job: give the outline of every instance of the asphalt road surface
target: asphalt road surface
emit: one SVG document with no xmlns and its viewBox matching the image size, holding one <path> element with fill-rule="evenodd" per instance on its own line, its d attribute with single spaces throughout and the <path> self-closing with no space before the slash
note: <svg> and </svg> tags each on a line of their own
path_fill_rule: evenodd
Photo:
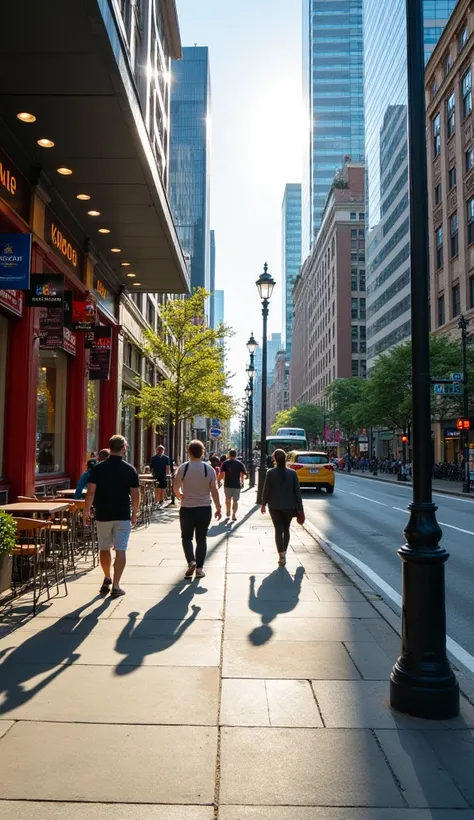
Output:
<svg viewBox="0 0 474 820">
<path fill-rule="evenodd" d="M 404 543 L 403 530 L 408 518 L 407 507 L 411 500 L 411 487 L 392 483 L 387 483 L 336 473 L 336 487 L 334 495 L 328 496 L 324 493 L 304 492 L 306 517 L 326 539 L 344 550 L 376 574 L 397 593 L 401 593 L 401 562 L 396 550 Z M 466 656 L 468 668 L 474 673 L 474 500 L 434 492 L 433 498 L 438 507 L 437 518 L 443 532 L 442 544 L 450 555 L 446 568 L 447 635 L 472 656 L 471 660 Z M 378 585 L 378 590 L 395 611 L 399 611 L 389 593 Z M 356 568 L 360 574 L 367 577 L 367 573 L 360 565 Z M 377 588 L 372 577 L 371 586 Z"/>
</svg>

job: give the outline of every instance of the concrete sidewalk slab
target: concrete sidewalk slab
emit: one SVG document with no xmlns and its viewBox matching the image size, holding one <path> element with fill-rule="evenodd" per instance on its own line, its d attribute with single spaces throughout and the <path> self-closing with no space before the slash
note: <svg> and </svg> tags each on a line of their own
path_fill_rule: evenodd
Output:
<svg viewBox="0 0 474 820">
<path fill-rule="evenodd" d="M 474 810 L 438 810 L 402 809 L 378 808 L 374 809 L 362 808 L 330 808 L 281 806 L 223 806 L 219 813 L 219 820 L 474 820 Z"/>
<path fill-rule="evenodd" d="M 0 799 L 12 799 L 120 803 L 211 804 L 214 796 L 214 775 L 217 746 L 217 729 L 200 727 L 96 725 L 29 722 L 18 722 L 0 742 L 2 777 L 0 783 Z"/>
<path fill-rule="evenodd" d="M 39 802 L 28 801 L 24 802 L 17 801 L 14 803 L 0 800 L 0 820 L 12 820 L 12 811 L 16 820 L 72 820 L 213 820 L 214 812 L 212 808 L 195 806 L 185 806 L 159 805 L 147 806 L 138 804 L 132 805 L 108 805 L 104 803 L 96 803 L 91 805 L 83 804 Z"/>
<path fill-rule="evenodd" d="M 285 618 L 277 617 L 272 623 L 272 641 L 278 640 L 289 641 L 316 641 L 321 642 L 348 641 L 352 642 L 359 641 L 375 642 L 375 639 L 365 627 L 367 620 L 359 620 L 347 618 L 326 618 L 319 620 L 315 618 L 303 618 L 299 617 Z M 261 625 L 261 616 L 254 614 L 238 617 L 227 617 L 225 624 L 225 639 L 236 641 L 248 640 L 251 632 L 257 627 Z"/>
<path fill-rule="evenodd" d="M 223 652 L 223 677 L 239 678 L 322 679 L 340 680 L 359 679 L 360 675 L 341 643 L 301 641 L 295 643 L 283 641 L 271 642 L 271 624 L 267 641 L 261 642 L 261 635 L 266 636 L 265 627 L 252 633 L 249 641 L 224 641 Z"/>
</svg>

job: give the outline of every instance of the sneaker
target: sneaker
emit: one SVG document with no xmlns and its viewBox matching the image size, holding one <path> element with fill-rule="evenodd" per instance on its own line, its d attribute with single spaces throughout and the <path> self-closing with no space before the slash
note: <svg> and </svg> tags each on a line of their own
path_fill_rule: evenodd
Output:
<svg viewBox="0 0 474 820">
<path fill-rule="evenodd" d="M 237 521 L 237 517 L 235 516 L 232 517 L 232 522 L 236 522 Z"/>
<path fill-rule="evenodd" d="M 112 589 L 110 595 L 111 598 L 117 598 L 125 595 L 126 594 L 124 590 L 119 587 L 115 588 L 116 587 L 112 587 Z"/>
<path fill-rule="evenodd" d="M 196 568 L 196 563 L 197 562 L 194 561 L 190 562 L 188 568 L 185 573 L 185 578 L 192 578 L 193 575 Z"/>
<path fill-rule="evenodd" d="M 197 578 L 201 578 L 205 577 L 205 573 L 202 568 L 198 568 L 197 570 L 196 568 L 195 577 Z"/>
<path fill-rule="evenodd" d="M 112 584 L 112 579 L 109 577 L 105 577 L 103 581 L 102 585 L 99 590 L 100 594 L 108 594 L 109 591 Z"/>
</svg>

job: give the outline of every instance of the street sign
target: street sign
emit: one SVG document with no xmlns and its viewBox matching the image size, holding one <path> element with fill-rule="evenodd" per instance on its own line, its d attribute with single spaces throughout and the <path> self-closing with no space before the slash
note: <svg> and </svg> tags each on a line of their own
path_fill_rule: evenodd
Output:
<svg viewBox="0 0 474 820">
<path fill-rule="evenodd" d="M 451 380 L 455 381 L 460 382 L 463 380 L 463 374 L 461 373 L 451 373 L 450 376 Z"/>
<path fill-rule="evenodd" d="M 211 419 L 211 426 L 214 428 L 219 428 L 220 430 L 221 425 L 220 420 L 216 418 L 212 418 L 214 419 Z"/>
<path fill-rule="evenodd" d="M 434 384 L 434 393 L 437 395 L 461 394 L 462 390 L 461 384 L 459 382 L 455 382 L 452 384 Z"/>
<path fill-rule="evenodd" d="M 222 437 L 222 431 L 220 428 L 216 427 L 212 427 L 210 430 L 210 437 L 214 440 L 216 440 Z"/>
</svg>

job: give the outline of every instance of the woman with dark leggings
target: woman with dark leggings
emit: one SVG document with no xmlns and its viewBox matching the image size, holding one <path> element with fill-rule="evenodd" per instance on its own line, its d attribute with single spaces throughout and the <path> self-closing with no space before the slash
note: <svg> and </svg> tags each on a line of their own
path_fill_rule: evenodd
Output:
<svg viewBox="0 0 474 820">
<path fill-rule="evenodd" d="M 299 483 L 296 472 L 286 467 L 286 454 L 284 450 L 278 448 L 272 455 L 277 466 L 267 472 L 263 493 L 261 512 L 264 514 L 268 505 L 275 531 L 275 540 L 279 556 L 279 565 L 283 567 L 286 563 L 286 554 L 290 538 L 290 530 L 291 520 L 299 513 L 304 516 L 303 503 Z"/>
</svg>

